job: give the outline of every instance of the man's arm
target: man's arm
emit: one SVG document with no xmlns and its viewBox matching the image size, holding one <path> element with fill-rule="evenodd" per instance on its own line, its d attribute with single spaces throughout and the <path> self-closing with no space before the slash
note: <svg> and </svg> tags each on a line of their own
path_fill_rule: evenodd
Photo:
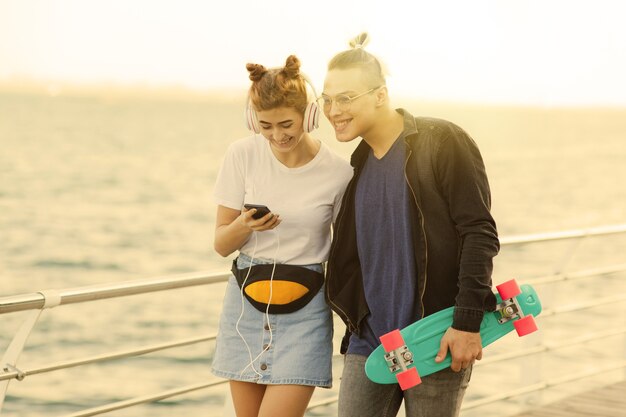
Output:
<svg viewBox="0 0 626 417">
<path fill-rule="evenodd" d="M 451 123 L 448 127 L 447 136 L 440 142 L 435 165 L 437 179 L 441 192 L 448 203 L 450 216 L 455 224 L 461 242 L 458 279 L 459 291 L 456 298 L 453 328 L 465 332 L 478 332 L 485 311 L 492 311 L 495 307 L 495 297 L 492 291 L 492 281 L 493 257 L 499 252 L 499 243 L 495 222 L 490 212 L 491 198 L 489 185 L 483 161 L 476 144 L 464 131 Z"/>
<path fill-rule="evenodd" d="M 459 292 L 456 298 L 453 323 L 442 338 L 436 362 L 442 362 L 449 351 L 452 359 L 451 370 L 456 371 L 464 369 L 482 358 L 482 343 L 479 330 L 485 312 L 495 308 L 495 297 L 492 291 L 492 281 L 493 257 L 499 252 L 499 243 L 495 222 L 490 212 L 491 198 L 489 185 L 483 161 L 478 148 L 474 141 L 459 127 L 451 124 L 448 137 L 442 141 L 438 153 L 436 174 L 443 194 L 448 202 L 451 216 L 455 224 L 461 240 L 459 272 Z"/>
</svg>

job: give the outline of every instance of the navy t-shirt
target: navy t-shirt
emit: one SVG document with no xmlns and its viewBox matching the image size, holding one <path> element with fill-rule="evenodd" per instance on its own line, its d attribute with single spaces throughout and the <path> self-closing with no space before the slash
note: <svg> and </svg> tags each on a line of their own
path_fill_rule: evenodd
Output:
<svg viewBox="0 0 626 417">
<path fill-rule="evenodd" d="M 368 355 L 380 344 L 379 337 L 384 334 L 397 328 L 402 328 L 412 323 L 420 317 L 420 308 L 416 293 L 416 269 L 410 219 L 410 206 L 413 196 L 406 182 L 404 170 L 406 150 L 406 145 L 401 135 L 381 159 L 377 159 L 371 150 L 358 181 L 356 193 L 356 223 L 358 252 L 362 270 L 365 295 L 371 314 L 366 318 L 361 339 L 354 334 L 351 336 L 348 353 Z"/>
</svg>

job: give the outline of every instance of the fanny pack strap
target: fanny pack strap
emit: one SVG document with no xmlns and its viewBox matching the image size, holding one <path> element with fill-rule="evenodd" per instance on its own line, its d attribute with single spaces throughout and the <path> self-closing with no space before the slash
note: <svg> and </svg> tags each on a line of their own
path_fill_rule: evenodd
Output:
<svg viewBox="0 0 626 417">
<path fill-rule="evenodd" d="M 256 309 L 262 312 L 268 312 L 272 314 L 286 314 L 294 312 L 306 306 L 317 294 L 321 288 L 324 282 L 324 275 L 320 272 L 315 271 L 301 266 L 285 264 L 265 264 L 253 265 L 249 268 L 239 269 L 237 266 L 237 259 L 234 259 L 231 270 L 241 290 L 245 280 L 245 283 L 243 294 Z M 288 281 L 300 284 L 306 287 L 308 290 L 304 295 L 297 299 L 286 304 L 270 304 L 268 309 L 268 304 L 256 300 L 249 296 L 245 290 L 245 287 L 260 281 L 271 280 L 276 281 Z"/>
</svg>

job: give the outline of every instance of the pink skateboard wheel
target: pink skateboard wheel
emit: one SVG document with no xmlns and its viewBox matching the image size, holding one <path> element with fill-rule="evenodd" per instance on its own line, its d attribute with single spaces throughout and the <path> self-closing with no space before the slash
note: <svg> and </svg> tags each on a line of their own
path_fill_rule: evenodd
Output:
<svg viewBox="0 0 626 417">
<path fill-rule="evenodd" d="M 380 337 L 381 342 L 385 351 L 388 352 L 392 351 L 401 347 L 405 344 L 404 340 L 399 330 L 396 329 Z"/>
<path fill-rule="evenodd" d="M 513 279 L 496 286 L 497 291 L 503 300 L 510 299 L 522 293 L 516 281 Z"/>
<path fill-rule="evenodd" d="M 402 372 L 401 372 L 396 375 L 398 382 L 400 386 L 403 391 L 418 385 L 421 383 L 421 379 L 418 373 L 416 368 L 411 368 L 407 370 Z"/>
<path fill-rule="evenodd" d="M 517 332 L 518 336 L 522 337 L 531 333 L 539 329 L 536 324 L 533 315 L 528 316 L 524 317 L 513 322 L 515 328 Z"/>
</svg>

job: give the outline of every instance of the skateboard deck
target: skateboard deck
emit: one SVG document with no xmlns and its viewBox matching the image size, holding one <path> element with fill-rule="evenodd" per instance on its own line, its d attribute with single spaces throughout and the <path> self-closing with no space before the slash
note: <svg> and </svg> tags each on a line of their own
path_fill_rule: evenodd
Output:
<svg viewBox="0 0 626 417">
<path fill-rule="evenodd" d="M 441 363 L 435 363 L 435 357 L 440 347 L 441 338 L 452 324 L 454 307 L 450 307 L 426 317 L 400 330 L 395 330 L 380 337 L 382 343 L 369 356 L 364 367 L 367 377 L 374 382 L 382 384 L 400 383 L 401 388 L 405 390 L 420 383 L 420 376 L 426 376 L 451 366 L 451 357 L 449 353 Z M 520 337 L 537 330 L 534 317 L 540 314 L 542 309 L 538 295 L 532 286 L 526 284 L 519 287 L 514 279 L 497 286 L 497 306 L 495 311 L 485 313 L 480 329 L 483 348 L 515 329 Z"/>
</svg>

